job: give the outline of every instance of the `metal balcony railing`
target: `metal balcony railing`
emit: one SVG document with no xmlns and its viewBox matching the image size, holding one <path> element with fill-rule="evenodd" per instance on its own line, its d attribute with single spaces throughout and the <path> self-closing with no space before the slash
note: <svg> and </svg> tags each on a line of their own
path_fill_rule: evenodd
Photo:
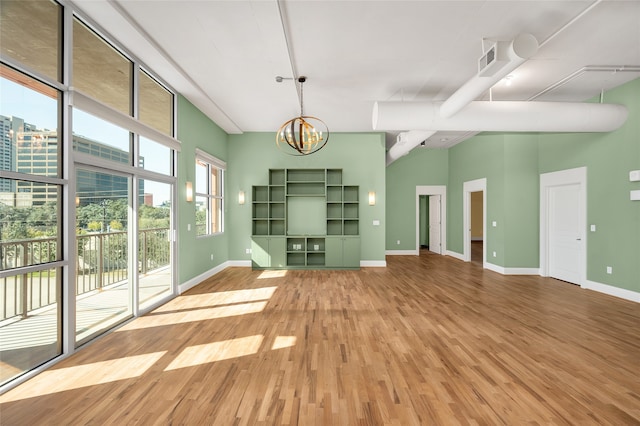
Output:
<svg viewBox="0 0 640 426">
<path fill-rule="evenodd" d="M 94 233 L 76 236 L 77 245 L 76 268 L 76 295 L 100 290 L 107 286 L 128 280 L 128 246 L 127 231 L 112 231 L 114 232 Z M 51 269 L 25 274 L 18 274 L 0 279 L 0 321 L 15 317 L 25 317 L 35 310 L 57 303 L 60 297 L 60 287 L 57 283 L 60 270 Z M 47 263 L 56 260 L 58 242 L 56 237 L 0 242 L 0 270 L 7 270 L 32 265 Z M 156 228 L 138 231 L 138 273 L 144 274 L 169 265 L 170 259 L 169 228 Z"/>
</svg>

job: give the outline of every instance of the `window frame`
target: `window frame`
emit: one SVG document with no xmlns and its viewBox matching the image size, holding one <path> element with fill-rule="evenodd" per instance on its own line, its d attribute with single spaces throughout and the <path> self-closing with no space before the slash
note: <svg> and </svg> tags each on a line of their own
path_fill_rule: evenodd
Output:
<svg viewBox="0 0 640 426">
<path fill-rule="evenodd" d="M 205 232 L 199 235 L 198 225 L 196 222 L 196 238 L 200 238 L 224 234 L 225 228 L 225 202 L 226 162 L 223 161 L 200 149 L 196 149 L 194 167 L 198 167 L 198 162 L 205 164 L 207 169 L 206 174 L 206 192 L 197 192 L 198 186 L 196 181 L 195 185 L 194 198 L 196 201 L 200 196 L 206 199 L 205 207 L 206 213 Z M 217 206 L 219 219 L 215 230 L 213 228 L 213 219 L 211 208 L 213 200 L 218 200 Z M 216 188 L 213 187 L 211 180 L 212 168 L 218 169 L 219 176 Z M 218 194 L 213 193 L 214 188 L 217 190 Z"/>
</svg>

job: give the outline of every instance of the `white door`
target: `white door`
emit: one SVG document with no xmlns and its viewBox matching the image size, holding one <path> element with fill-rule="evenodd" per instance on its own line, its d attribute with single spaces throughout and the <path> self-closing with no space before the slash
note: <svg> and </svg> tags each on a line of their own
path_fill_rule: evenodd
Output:
<svg viewBox="0 0 640 426">
<path fill-rule="evenodd" d="M 441 254 L 441 195 L 431 195 L 429 198 L 429 250 L 436 253 Z"/>
<path fill-rule="evenodd" d="M 584 249 L 582 233 L 583 226 L 581 222 L 580 201 L 580 184 L 571 184 L 549 188 L 548 210 L 549 214 L 549 233 L 548 237 L 549 247 L 548 256 L 549 276 L 575 284 L 581 284 L 580 273 L 581 269 L 582 250 Z"/>
</svg>

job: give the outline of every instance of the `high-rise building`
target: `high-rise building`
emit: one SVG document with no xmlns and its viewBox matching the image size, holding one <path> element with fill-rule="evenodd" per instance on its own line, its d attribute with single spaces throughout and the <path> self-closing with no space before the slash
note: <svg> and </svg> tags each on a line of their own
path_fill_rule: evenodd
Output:
<svg viewBox="0 0 640 426">
<path fill-rule="evenodd" d="M 40 129 L 18 117 L 9 117 L 0 115 L 0 122 L 2 134 L 2 151 L 0 155 L 0 164 L 3 170 L 10 170 L 31 175 L 57 176 L 61 161 L 57 130 Z M 79 170 L 77 174 L 77 187 L 79 205 L 85 205 L 99 202 L 100 200 L 120 198 L 129 192 L 128 179 L 88 170 Z M 20 207 L 42 204 L 59 199 L 58 186 L 32 182 L 3 179 L 0 183 L 0 202 Z M 73 135 L 73 150 L 112 161 L 129 164 L 129 153 L 105 144 L 77 135 Z M 144 181 L 139 180 L 139 193 L 142 197 L 144 193 Z M 141 158 L 141 164 L 145 161 Z"/>
</svg>

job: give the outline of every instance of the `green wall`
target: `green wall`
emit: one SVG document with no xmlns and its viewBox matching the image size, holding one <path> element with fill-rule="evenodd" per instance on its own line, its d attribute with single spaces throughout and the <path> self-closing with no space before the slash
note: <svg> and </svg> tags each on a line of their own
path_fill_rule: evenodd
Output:
<svg viewBox="0 0 640 426">
<path fill-rule="evenodd" d="M 360 217 L 361 260 L 383 262 L 385 258 L 384 248 L 385 210 L 385 158 L 384 135 L 380 133 L 364 133 L 350 134 L 332 133 L 328 144 L 320 151 L 312 155 L 304 157 L 291 156 L 276 147 L 274 133 L 246 133 L 239 135 L 230 135 L 228 144 L 227 203 L 228 214 L 226 218 L 227 230 L 232 237 L 229 242 L 229 258 L 235 260 L 250 260 L 251 256 L 244 251 L 251 246 L 251 190 L 253 185 L 264 185 L 268 183 L 268 170 L 282 168 L 334 168 L 343 169 L 343 183 L 349 185 L 359 185 Z M 368 191 L 376 191 L 376 206 L 368 206 Z M 246 195 L 246 204 L 238 205 L 238 194 L 241 189 Z M 380 226 L 372 226 L 373 219 L 380 221 Z"/>
<path fill-rule="evenodd" d="M 640 169 L 640 78 L 604 94 L 604 102 L 624 104 L 629 110 L 629 118 L 619 130 L 609 133 L 531 134 L 485 133 L 476 136 L 447 150 L 414 149 L 411 153 L 390 165 L 387 170 L 387 250 L 412 249 L 415 239 L 415 186 L 447 184 L 447 249 L 461 254 L 463 250 L 463 182 L 483 178 L 487 179 L 487 216 L 485 220 L 488 262 L 507 268 L 539 268 L 539 174 L 587 166 L 587 225 L 595 224 L 598 232 L 587 232 L 587 280 L 640 292 L 640 202 L 629 201 L 629 191 L 640 189 L 640 182 L 629 182 L 628 171 Z M 606 266 L 613 266 L 613 274 L 606 274 Z M 490 226 L 493 220 L 497 222 L 497 227 Z M 395 245 L 398 238 L 403 244 Z"/>
<path fill-rule="evenodd" d="M 548 134 L 539 136 L 539 172 L 544 173 L 585 166 L 587 170 L 587 238 L 587 280 L 635 291 L 640 291 L 640 202 L 629 200 L 629 190 L 640 190 L 640 182 L 629 182 L 629 171 L 640 169 L 640 78 L 605 93 L 603 102 L 625 104 L 630 112 L 627 121 L 618 131 L 600 134 Z M 613 274 L 606 274 L 606 266 L 613 266 Z M 591 224 L 596 224 L 596 232 L 588 231 Z"/>
<path fill-rule="evenodd" d="M 448 150 L 442 149 L 416 148 L 408 155 L 400 158 L 387 167 L 386 174 L 387 204 L 386 215 L 387 219 L 386 230 L 386 250 L 415 250 L 416 238 L 416 185 L 447 185 L 448 171 Z M 400 244 L 396 243 L 400 239 Z"/>
<path fill-rule="evenodd" d="M 228 232 L 216 236 L 196 237 L 195 228 L 195 202 L 186 202 L 185 186 L 187 181 L 195 182 L 195 150 L 198 148 L 226 162 L 229 169 L 227 150 L 227 134 L 218 126 L 201 112 L 183 96 L 178 96 L 178 138 L 181 142 L 181 151 L 178 157 L 178 222 L 177 226 L 178 238 L 178 283 L 181 284 L 229 260 L 228 242 L 230 237 Z M 188 231 L 188 224 L 192 226 Z"/>
<path fill-rule="evenodd" d="M 505 134 L 498 134 L 486 133 L 474 137 L 456 145 L 450 149 L 449 158 L 449 184 L 447 190 L 447 250 L 463 254 L 463 186 L 464 182 L 483 178 L 487 179 L 485 228 L 486 232 L 484 236 L 488 262 L 498 265 L 504 265 L 505 257 L 504 243 L 506 223 L 504 177 Z M 497 223 L 496 227 L 489 226 L 493 221 Z M 497 252 L 495 258 L 490 255 L 493 251 Z"/>
</svg>

